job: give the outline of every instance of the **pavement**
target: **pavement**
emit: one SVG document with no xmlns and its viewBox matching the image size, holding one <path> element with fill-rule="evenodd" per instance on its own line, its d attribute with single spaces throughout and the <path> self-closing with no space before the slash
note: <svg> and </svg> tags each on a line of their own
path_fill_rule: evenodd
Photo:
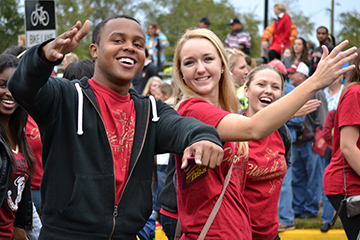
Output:
<svg viewBox="0 0 360 240">
<path fill-rule="evenodd" d="M 346 234 L 345 233 L 343 229 L 330 229 L 328 232 L 324 233 L 322 232 L 318 229 L 294 229 L 296 230 L 291 230 L 279 233 L 281 240 L 347 240 Z M 156 240 L 167 240 L 167 238 L 165 234 L 162 229 L 157 229 L 155 233 L 156 234 L 155 239 Z"/>
</svg>

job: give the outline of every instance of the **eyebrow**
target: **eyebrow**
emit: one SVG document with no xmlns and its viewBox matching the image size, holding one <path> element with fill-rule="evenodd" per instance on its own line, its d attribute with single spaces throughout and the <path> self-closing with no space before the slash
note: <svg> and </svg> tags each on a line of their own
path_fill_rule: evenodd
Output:
<svg viewBox="0 0 360 240">
<path fill-rule="evenodd" d="M 127 34 L 118 32 L 114 32 L 116 33 L 112 33 L 110 37 L 118 36 L 125 37 L 127 36 Z M 137 36 L 134 36 L 135 39 L 139 39 L 145 41 L 145 38 L 141 36 L 135 35 Z"/>
</svg>

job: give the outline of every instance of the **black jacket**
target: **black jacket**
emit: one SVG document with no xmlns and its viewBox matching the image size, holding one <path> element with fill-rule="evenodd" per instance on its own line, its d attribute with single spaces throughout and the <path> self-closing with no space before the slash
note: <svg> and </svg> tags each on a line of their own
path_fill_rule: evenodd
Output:
<svg viewBox="0 0 360 240">
<path fill-rule="evenodd" d="M 115 192 L 114 165 L 112 152 L 107 135 L 93 91 L 86 78 L 72 81 L 50 77 L 53 67 L 61 62 L 47 63 L 41 60 L 38 53 L 40 46 L 35 46 L 27 51 L 16 70 L 8 82 L 8 87 L 16 101 L 32 116 L 39 126 L 43 147 L 42 157 L 44 170 L 41 188 L 43 226 L 40 239 L 136 239 L 135 235 L 143 228 L 152 211 L 152 197 L 151 186 L 154 154 L 170 152 L 181 154 L 186 147 L 200 140 L 209 140 L 221 146 L 221 140 L 215 129 L 192 118 L 184 118 L 179 116 L 176 111 L 161 101 L 150 100 L 149 96 L 143 97 L 134 90 L 129 91 L 134 102 L 136 114 L 135 132 L 129 168 L 129 175 L 119 203 L 115 203 Z"/>
<path fill-rule="evenodd" d="M 9 188 L 13 166 L 10 151 L 5 142 L 2 136 L 0 136 L 0 208 L 6 200 L 6 194 Z M 26 183 L 23 191 L 21 200 L 19 203 L 18 209 L 15 215 L 15 219 L 14 226 L 25 229 L 30 230 L 32 226 L 32 219 L 33 209 L 31 193 L 31 178 L 29 178 Z"/>
</svg>

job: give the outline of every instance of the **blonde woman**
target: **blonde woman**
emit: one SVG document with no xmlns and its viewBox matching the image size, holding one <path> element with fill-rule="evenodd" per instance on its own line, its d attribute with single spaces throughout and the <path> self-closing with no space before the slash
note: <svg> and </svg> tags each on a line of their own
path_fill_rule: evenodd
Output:
<svg viewBox="0 0 360 240">
<path fill-rule="evenodd" d="M 354 47 L 335 56 L 347 43 L 343 43 L 328 56 L 327 50 L 316 73 L 303 84 L 281 99 L 260 111 L 250 118 L 236 114 L 238 108 L 233 84 L 224 48 L 219 38 L 212 31 L 205 29 L 196 29 L 185 33 L 178 41 L 174 58 L 173 77 L 181 92 L 176 99 L 181 97 L 176 106 L 180 115 L 184 116 L 193 117 L 216 128 L 224 144 L 224 156 L 222 164 L 214 169 L 200 169 L 194 181 L 187 181 L 185 177 L 189 174 L 181 169 L 180 162 L 177 162 L 177 184 L 178 208 L 183 234 L 182 239 L 194 239 L 198 237 L 216 202 L 221 192 L 226 177 L 233 164 L 233 171 L 224 195 L 221 206 L 206 236 L 210 239 L 251 239 L 250 213 L 243 195 L 247 163 L 244 157 L 246 153 L 246 144 L 240 144 L 238 153 L 233 142 L 237 142 L 264 138 L 279 128 L 294 115 L 297 110 L 318 90 L 332 83 L 341 74 L 354 66 L 340 70 L 340 66 L 354 58 L 355 55 L 344 59 L 344 57 L 355 52 Z M 265 99 L 261 100 L 269 102 Z"/>
<path fill-rule="evenodd" d="M 156 90 L 162 82 L 161 78 L 157 76 L 152 76 L 154 77 L 150 77 L 147 83 L 144 88 L 143 92 L 142 93 L 143 96 L 147 96 L 149 94 L 153 96 L 157 95 L 156 94 Z"/>
</svg>

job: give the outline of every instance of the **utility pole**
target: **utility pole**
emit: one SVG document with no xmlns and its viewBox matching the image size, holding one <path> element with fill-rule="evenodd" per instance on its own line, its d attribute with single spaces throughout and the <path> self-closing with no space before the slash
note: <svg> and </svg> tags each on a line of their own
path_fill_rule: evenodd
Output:
<svg viewBox="0 0 360 240">
<path fill-rule="evenodd" d="M 333 36 L 334 34 L 334 0 L 332 0 L 331 3 L 331 13 L 330 28 L 330 32 Z"/>
<path fill-rule="evenodd" d="M 265 0 L 264 15 L 264 30 L 268 25 L 268 0 Z"/>
</svg>

